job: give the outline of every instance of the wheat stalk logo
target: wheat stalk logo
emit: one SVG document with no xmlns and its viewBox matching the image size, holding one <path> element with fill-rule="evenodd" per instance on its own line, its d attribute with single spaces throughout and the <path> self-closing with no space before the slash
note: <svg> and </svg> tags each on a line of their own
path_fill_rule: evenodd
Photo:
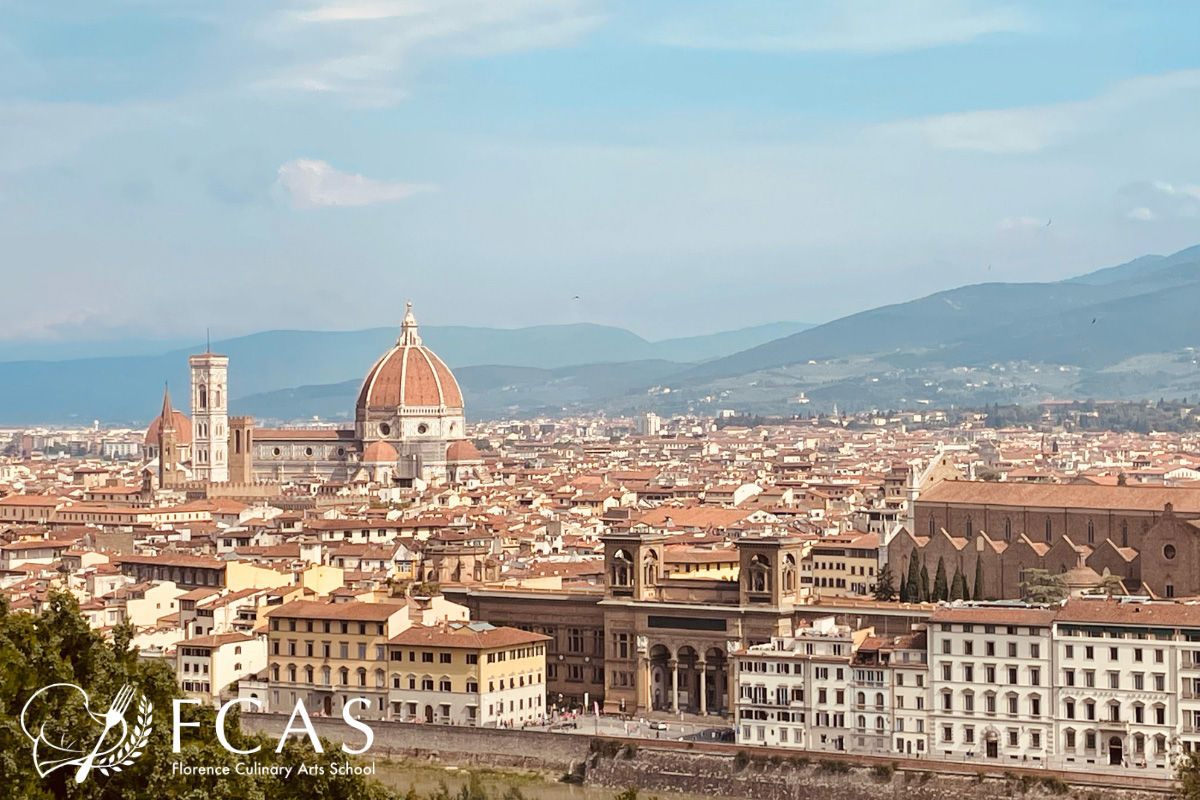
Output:
<svg viewBox="0 0 1200 800">
<path fill-rule="evenodd" d="M 34 745 L 34 760 L 38 773 L 43 777 L 58 769 L 70 766 L 76 768 L 75 781 L 82 784 L 92 770 L 98 770 L 105 776 L 121 771 L 141 755 L 149 738 L 152 721 L 153 704 L 144 696 L 139 697 L 131 724 L 126 718 L 131 709 L 136 693 L 132 686 L 126 685 L 114 696 L 108 709 L 102 714 L 95 714 L 90 707 L 90 699 L 82 689 L 74 684 L 60 683 L 45 687 L 30 697 L 22 711 L 21 720 L 22 729 Z M 80 747 L 74 742 L 61 737 L 57 745 L 47 737 L 44 722 L 33 733 L 29 720 L 34 702 L 51 690 L 74 691 L 83 696 L 86 713 L 91 720 L 100 725 L 102 729 L 90 748 Z M 115 739 L 110 734 L 116 729 L 120 729 Z"/>
</svg>

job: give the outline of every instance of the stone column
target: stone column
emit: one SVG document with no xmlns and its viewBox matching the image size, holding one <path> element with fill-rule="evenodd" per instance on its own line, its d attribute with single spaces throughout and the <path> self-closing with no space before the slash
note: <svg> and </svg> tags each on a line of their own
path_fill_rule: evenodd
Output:
<svg viewBox="0 0 1200 800">
<path fill-rule="evenodd" d="M 668 665 L 671 670 L 672 679 L 671 694 L 671 711 L 676 714 L 679 710 L 678 681 L 679 677 L 678 670 L 678 661 L 672 658 Z"/>
<path fill-rule="evenodd" d="M 652 710 L 651 689 L 652 678 L 650 661 L 647 656 L 643 655 L 638 658 L 638 668 L 635 678 L 635 684 L 637 697 L 636 701 L 639 712 Z"/>
<path fill-rule="evenodd" d="M 697 663 L 699 675 L 699 714 L 704 717 L 707 713 L 707 691 L 706 687 L 707 669 L 707 663 L 702 657 Z"/>
</svg>

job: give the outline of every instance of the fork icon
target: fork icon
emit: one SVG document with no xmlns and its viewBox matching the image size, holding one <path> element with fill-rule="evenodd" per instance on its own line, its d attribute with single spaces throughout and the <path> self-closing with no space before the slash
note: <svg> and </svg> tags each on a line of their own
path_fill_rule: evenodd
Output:
<svg viewBox="0 0 1200 800">
<path fill-rule="evenodd" d="M 135 694 L 133 687 L 127 684 L 123 686 L 114 698 L 108 710 L 103 716 L 105 726 L 91 753 L 81 763 L 75 777 L 76 783 L 83 783 L 90 771 L 93 763 L 111 729 L 124 721 L 124 716 L 130 705 Z"/>
</svg>

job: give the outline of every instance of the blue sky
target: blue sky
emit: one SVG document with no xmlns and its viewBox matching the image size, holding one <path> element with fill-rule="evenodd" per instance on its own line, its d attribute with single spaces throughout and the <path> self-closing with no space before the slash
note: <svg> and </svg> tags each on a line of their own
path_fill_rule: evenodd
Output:
<svg viewBox="0 0 1200 800">
<path fill-rule="evenodd" d="M 277 327 L 341 329 L 397 324 L 411 298 L 422 322 L 512 326 L 581 320 L 622 325 L 654 339 L 782 320 L 819 321 L 969 282 L 1055 279 L 1200 242 L 1200 50 L 1200 3 L 1155 1 L 1022 3 L 979 0 L 640 0 L 56 0 L 0 0 L 0 256 L 7 294 L 0 339 L 190 336 L 210 326 L 218 337 Z"/>
</svg>

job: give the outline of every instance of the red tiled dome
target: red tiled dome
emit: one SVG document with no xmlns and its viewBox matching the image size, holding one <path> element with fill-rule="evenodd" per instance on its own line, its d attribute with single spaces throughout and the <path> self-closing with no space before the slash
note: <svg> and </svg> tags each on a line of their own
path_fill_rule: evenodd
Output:
<svg viewBox="0 0 1200 800">
<path fill-rule="evenodd" d="M 450 444 L 447 450 L 446 461 L 453 463 L 458 463 L 482 461 L 482 457 L 479 451 L 470 441 L 464 440 L 459 440 Z"/>
<path fill-rule="evenodd" d="M 399 455 L 396 449 L 391 445 L 383 441 L 376 441 L 368 446 L 363 453 L 362 462 L 368 464 L 379 464 L 394 463 L 399 460 Z"/>
<path fill-rule="evenodd" d="M 357 401 L 357 409 L 395 409 L 399 407 L 442 407 L 460 410 L 463 405 L 462 394 L 454 377 L 447 366 L 428 348 L 422 345 L 418 335 L 410 304 L 397 344 L 379 359 L 366 376 Z"/>
<path fill-rule="evenodd" d="M 176 441 L 179 446 L 191 445 L 193 441 L 191 419 L 180 410 L 172 410 L 172 418 L 176 435 Z M 147 429 L 144 440 L 145 445 L 157 447 L 160 429 L 162 425 L 162 417 L 161 412 Z"/>
</svg>

